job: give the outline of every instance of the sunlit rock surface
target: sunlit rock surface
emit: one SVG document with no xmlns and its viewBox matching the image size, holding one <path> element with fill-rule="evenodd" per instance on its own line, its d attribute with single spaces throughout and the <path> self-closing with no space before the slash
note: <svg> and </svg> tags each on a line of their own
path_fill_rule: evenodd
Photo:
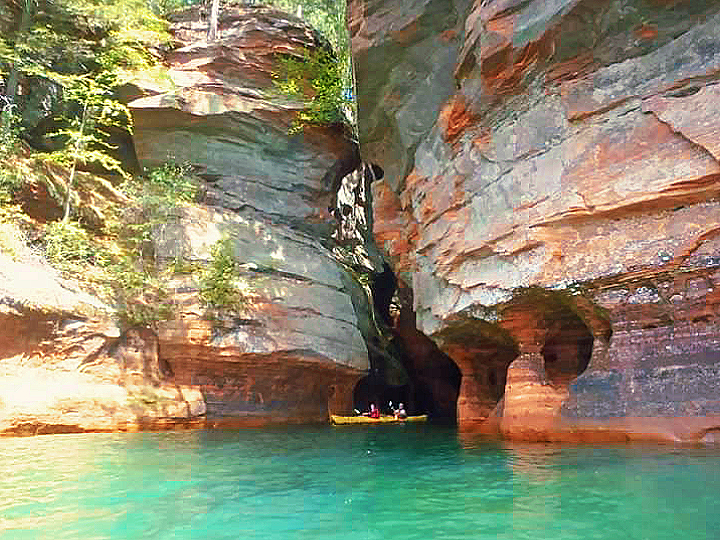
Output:
<svg viewBox="0 0 720 540">
<path fill-rule="evenodd" d="M 158 357 L 157 337 L 148 330 L 122 331 L 113 320 L 113 309 L 90 294 L 80 291 L 75 284 L 64 279 L 20 244 L 13 258 L 0 254 L 0 414 L 0 433 L 28 435 L 64 432 L 129 430 L 187 424 L 205 414 L 205 402 L 199 390 L 175 382 L 168 374 L 166 364 Z"/>
<path fill-rule="evenodd" d="M 231 239 L 234 258 L 242 264 L 246 304 L 242 312 L 208 321 L 206 312 L 198 304 L 197 283 L 192 280 L 179 286 L 176 298 L 181 302 L 175 319 L 159 329 L 160 350 L 178 379 L 202 389 L 208 403 L 208 418 L 268 421 L 326 421 L 329 410 L 346 412 L 352 409 L 352 386 L 369 369 L 368 356 L 351 295 L 351 277 L 331 255 L 330 238 L 336 223 L 329 213 L 342 176 L 359 164 L 355 148 L 343 134 L 342 128 L 306 128 L 301 134 L 287 134 L 295 114 L 303 104 L 286 100 L 271 87 L 278 54 L 301 54 L 303 49 L 322 46 L 316 34 L 295 17 L 267 8 L 230 6 L 223 10 L 217 42 L 206 42 L 207 25 L 198 9 L 189 9 L 176 17 L 173 29 L 178 46 L 167 54 L 170 89 L 137 83 L 144 95 L 129 103 L 135 123 L 134 139 L 139 161 L 148 168 L 171 158 L 190 163 L 207 182 L 206 209 L 188 210 L 155 232 L 156 254 L 164 260 L 208 261 L 210 245 L 224 236 Z M 360 309 L 368 309 L 365 298 L 354 298 Z"/>
<path fill-rule="evenodd" d="M 129 104 L 135 124 L 134 141 L 140 164 L 150 168 L 170 158 L 189 163 L 206 182 L 205 208 L 187 209 L 154 232 L 155 251 L 160 260 L 208 261 L 212 244 L 224 236 L 230 239 L 234 258 L 241 264 L 245 306 L 237 313 L 221 314 L 210 320 L 198 301 L 196 278 L 179 283 L 174 296 L 179 305 L 174 319 L 159 328 L 159 349 L 177 380 L 202 390 L 207 402 L 208 418 L 220 421 L 325 421 L 329 412 L 349 412 L 352 408 L 352 387 L 370 366 L 361 328 L 364 315 L 357 315 L 355 309 L 368 311 L 365 295 L 353 295 L 352 278 L 331 255 L 331 236 L 336 223 L 329 212 L 342 177 L 359 164 L 355 146 L 344 136 L 342 127 L 308 128 L 291 136 L 288 132 L 295 114 L 303 103 L 289 101 L 272 88 L 272 76 L 279 54 L 301 55 L 303 49 L 323 46 L 315 32 L 294 16 L 263 7 L 244 7 L 238 4 L 224 6 L 216 42 L 206 42 L 207 23 L 198 7 L 175 16 L 173 27 L 177 47 L 166 54 L 169 81 L 165 85 L 139 80 L 137 91 L 143 94 Z"/>
<path fill-rule="evenodd" d="M 0 432 L 21 434 L 197 425 L 327 421 L 329 412 L 350 413 L 354 384 L 368 372 L 369 360 L 364 335 L 372 334 L 369 302 L 364 290 L 332 253 L 335 219 L 330 215 L 342 177 L 360 165 L 355 145 L 348 140 L 341 126 L 307 129 L 292 136 L 288 132 L 295 114 L 304 104 L 283 98 L 273 90 L 271 77 L 279 54 L 301 54 L 303 49 L 321 46 L 318 35 L 296 17 L 263 7 L 243 7 L 237 3 L 223 7 L 218 41 L 206 42 L 207 21 L 199 7 L 178 14 L 171 30 L 177 41 L 164 55 L 168 73 L 145 72 L 121 89 L 133 115 L 135 149 L 140 166 L 151 168 L 169 161 L 189 164 L 204 181 L 201 204 L 179 207 L 165 222 L 153 225 L 151 251 L 159 266 L 195 268 L 184 275 L 179 269 L 171 283 L 172 318 L 151 330 L 119 327 L 112 307 L 79 290 L 42 262 L 2 256 L 0 269 L 0 379 Z M 219 239 L 228 237 L 233 255 L 240 266 L 243 307 L 234 311 L 212 310 L 198 300 L 200 269 L 209 262 L 211 248 Z M 45 213 L 58 211 L 29 196 Z"/>
<path fill-rule="evenodd" d="M 327 251 L 314 239 L 289 228 L 275 225 L 257 215 L 247 216 L 226 209 L 186 208 L 155 231 L 155 242 L 159 256 L 170 262 L 179 258 L 198 262 L 210 259 L 210 246 L 225 234 L 230 238 L 234 257 L 242 262 L 241 287 L 244 297 L 244 306 L 233 313 L 211 312 L 199 302 L 197 277 L 176 277 L 173 284 L 173 297 L 176 304 L 174 319 L 159 326 L 158 336 L 161 356 L 169 365 L 177 380 L 201 388 L 207 400 L 209 417 L 221 419 L 256 419 L 260 421 L 322 421 L 327 419 L 328 409 L 346 412 L 352 409 L 352 387 L 368 368 L 368 355 L 351 296 L 350 278 Z"/>
<path fill-rule="evenodd" d="M 462 423 L 497 421 L 505 435 L 525 438 L 580 437 L 642 437 L 650 434 L 664 439 L 702 440 L 707 430 L 719 425 L 720 318 L 716 278 L 720 262 L 720 163 L 718 159 L 720 48 L 720 2 L 633 0 L 491 1 L 467 2 L 369 0 L 350 2 L 352 42 L 357 69 L 361 157 L 384 168 L 385 177 L 373 187 L 376 238 L 404 282 L 412 284 L 417 328 L 432 338 L 457 363 L 463 374 L 457 412 Z M 562 376 L 518 386 L 511 383 L 519 359 L 531 349 L 547 374 L 557 368 Z M 539 414 L 552 401 L 552 413 L 534 429 L 533 402 Z M 493 411 L 499 397 L 498 386 L 505 388 L 507 398 Z"/>
</svg>

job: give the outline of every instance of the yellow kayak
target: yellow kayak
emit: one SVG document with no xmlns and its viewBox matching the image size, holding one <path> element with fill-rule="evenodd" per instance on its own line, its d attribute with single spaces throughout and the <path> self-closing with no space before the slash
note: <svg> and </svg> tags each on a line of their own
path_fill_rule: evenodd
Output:
<svg viewBox="0 0 720 540">
<path fill-rule="evenodd" d="M 396 424 L 410 422 L 426 422 L 428 417 L 427 415 L 409 416 L 403 419 L 388 415 L 384 415 L 379 418 L 372 418 L 365 416 L 346 416 L 330 415 L 331 423 L 336 425 L 357 424 L 376 424 L 391 423 Z"/>
</svg>

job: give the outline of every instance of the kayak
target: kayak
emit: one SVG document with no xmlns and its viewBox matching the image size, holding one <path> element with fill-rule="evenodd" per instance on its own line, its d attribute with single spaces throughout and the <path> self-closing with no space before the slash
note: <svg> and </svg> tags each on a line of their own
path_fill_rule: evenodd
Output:
<svg viewBox="0 0 720 540">
<path fill-rule="evenodd" d="M 365 416 L 346 416 L 330 415 L 331 423 L 336 425 L 357 424 L 397 424 L 409 422 L 426 422 L 428 417 L 427 415 L 409 416 L 403 419 L 388 415 L 384 415 L 379 418 L 372 418 Z"/>
</svg>

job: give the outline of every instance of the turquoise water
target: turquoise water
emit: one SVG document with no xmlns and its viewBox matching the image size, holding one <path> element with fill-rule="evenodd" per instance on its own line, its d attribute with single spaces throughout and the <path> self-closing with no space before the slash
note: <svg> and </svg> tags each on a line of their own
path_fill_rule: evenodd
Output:
<svg viewBox="0 0 720 540">
<path fill-rule="evenodd" d="M 441 539 L 649 539 L 720 539 L 720 452 L 716 449 L 688 449 L 612 446 L 561 447 L 509 445 L 461 435 L 455 430 L 430 426 L 376 426 L 361 428 L 350 426 L 227 431 L 189 431 L 156 433 L 63 435 L 0 439 L 0 540 L 171 539 L 264 539 L 418 540 Z"/>
</svg>

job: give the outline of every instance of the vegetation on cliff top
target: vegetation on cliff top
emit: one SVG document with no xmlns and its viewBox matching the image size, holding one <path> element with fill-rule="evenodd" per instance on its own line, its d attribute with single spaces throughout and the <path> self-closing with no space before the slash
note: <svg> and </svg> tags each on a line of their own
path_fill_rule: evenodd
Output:
<svg viewBox="0 0 720 540">
<path fill-rule="evenodd" d="M 43 254 L 63 275 L 77 280 L 116 304 L 120 316 L 127 325 L 151 325 L 169 315 L 167 283 L 176 267 L 164 268 L 156 262 L 151 246 L 152 229 L 165 221 L 176 206 L 194 202 L 199 183 L 187 166 L 170 162 L 141 176 L 118 149 L 118 141 L 129 140 L 133 128 L 130 114 L 116 91 L 139 70 L 161 67 L 159 51 L 170 43 L 169 25 L 162 17 L 174 9 L 197 3 L 192 0 L 0 0 L 0 229 L 0 249 L 11 255 L 18 235 Z M 314 98 L 298 123 L 329 123 L 341 121 L 339 96 L 349 76 L 349 50 L 344 18 L 345 4 L 328 0 L 271 0 L 270 5 L 300 15 L 324 34 L 334 49 L 307 54 L 305 58 L 282 61 L 288 94 L 308 84 Z M 242 307 L 243 297 L 237 283 L 237 269 L 225 241 L 214 247 L 208 268 L 196 275 L 205 306 L 232 309 Z"/>
<path fill-rule="evenodd" d="M 309 98 L 306 108 L 298 112 L 290 132 L 301 131 L 305 125 L 324 125 L 344 122 L 343 106 L 346 101 L 344 95 L 345 84 L 343 80 L 343 66 L 329 50 L 306 51 L 302 58 L 291 56 L 284 56 L 280 58 L 278 71 L 273 74 L 276 88 L 283 94 L 289 97 L 304 100 Z"/>
</svg>

